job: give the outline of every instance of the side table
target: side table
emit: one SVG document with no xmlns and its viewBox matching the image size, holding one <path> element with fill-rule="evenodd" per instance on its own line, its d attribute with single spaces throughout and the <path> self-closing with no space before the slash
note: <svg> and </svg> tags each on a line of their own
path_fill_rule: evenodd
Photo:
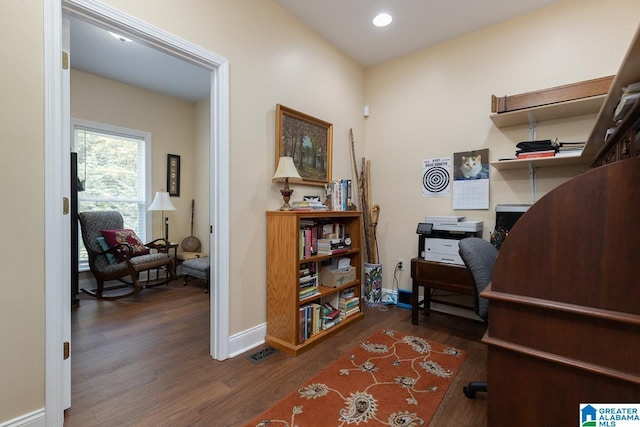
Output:
<svg viewBox="0 0 640 427">
<path fill-rule="evenodd" d="M 175 242 L 169 242 L 169 245 L 152 245 L 154 246 L 149 245 L 149 247 L 156 250 L 160 253 L 168 253 L 171 258 L 171 251 L 173 251 L 173 256 L 172 271 L 167 271 L 167 274 L 176 277 L 177 259 L 177 255 L 179 244 Z"/>
<path fill-rule="evenodd" d="M 443 290 L 464 295 L 473 295 L 473 281 L 466 267 L 462 265 L 441 263 L 429 261 L 419 258 L 412 258 L 411 263 L 412 291 L 412 324 L 418 325 L 418 313 L 420 309 L 420 305 L 423 305 L 423 311 L 424 315 L 429 315 L 431 310 L 430 306 L 432 301 L 444 304 L 473 309 L 472 307 L 457 305 L 444 301 L 435 300 L 431 298 L 431 289 Z M 424 299 L 422 303 L 418 303 L 419 291 L 420 286 L 424 287 Z"/>
</svg>

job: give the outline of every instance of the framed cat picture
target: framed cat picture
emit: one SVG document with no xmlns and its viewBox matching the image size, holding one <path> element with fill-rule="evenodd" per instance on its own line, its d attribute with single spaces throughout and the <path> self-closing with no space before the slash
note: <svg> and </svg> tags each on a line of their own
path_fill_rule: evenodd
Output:
<svg viewBox="0 0 640 427">
<path fill-rule="evenodd" d="M 453 158 L 454 164 L 453 201 L 453 209 L 489 209 L 489 174 L 490 170 L 489 165 L 489 149 L 482 149 L 470 151 L 454 153 Z"/>
<path fill-rule="evenodd" d="M 454 153 L 454 180 L 464 180 L 489 179 L 489 150 L 487 149 Z"/>
</svg>

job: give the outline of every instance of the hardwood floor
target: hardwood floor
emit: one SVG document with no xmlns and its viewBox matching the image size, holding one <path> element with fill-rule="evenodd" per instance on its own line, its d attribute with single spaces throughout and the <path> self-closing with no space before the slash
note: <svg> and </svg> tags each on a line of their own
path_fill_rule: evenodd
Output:
<svg viewBox="0 0 640 427">
<path fill-rule="evenodd" d="M 365 319 L 343 330 L 298 357 L 291 357 L 280 351 L 256 364 L 246 358 L 264 346 L 222 362 L 211 359 L 209 355 L 209 297 L 195 281 L 183 288 L 181 280 L 168 285 L 145 290 L 131 298 L 114 301 L 101 301 L 82 295 L 79 307 L 72 309 L 72 405 L 65 415 L 65 427 L 114 426 L 237 426 L 262 412 L 361 341 L 381 328 L 390 328 L 454 346 L 467 351 L 468 356 L 432 421 L 430 426 L 486 426 L 486 395 L 480 392 L 475 400 L 469 400 L 462 394 L 462 386 L 472 380 L 486 379 L 486 346 L 479 341 L 486 327 L 480 323 L 435 313 L 428 317 L 420 317 L 420 326 L 411 325 L 411 311 L 393 306 L 386 311 L 365 307 Z"/>
</svg>

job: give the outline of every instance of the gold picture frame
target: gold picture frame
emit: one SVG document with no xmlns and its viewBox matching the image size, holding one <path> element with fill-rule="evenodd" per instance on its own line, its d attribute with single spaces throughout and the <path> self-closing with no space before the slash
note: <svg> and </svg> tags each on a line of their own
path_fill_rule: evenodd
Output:
<svg viewBox="0 0 640 427">
<path fill-rule="evenodd" d="M 292 157 L 296 167 L 305 184 L 322 186 L 327 183 L 331 182 L 332 166 L 332 154 L 333 124 L 313 117 L 277 103 L 276 108 L 276 150 L 275 167 L 277 168 L 279 158 L 285 156 Z"/>
</svg>

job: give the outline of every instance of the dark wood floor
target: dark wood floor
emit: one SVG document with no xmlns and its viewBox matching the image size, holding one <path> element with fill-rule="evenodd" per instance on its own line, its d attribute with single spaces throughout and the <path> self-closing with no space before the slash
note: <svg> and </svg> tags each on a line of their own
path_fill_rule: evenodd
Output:
<svg viewBox="0 0 640 427">
<path fill-rule="evenodd" d="M 437 314 L 421 318 L 420 326 L 411 325 L 411 311 L 393 306 L 386 311 L 365 307 L 365 319 L 338 332 L 309 351 L 295 358 L 279 352 L 257 364 L 245 358 L 262 347 L 223 362 L 212 360 L 209 355 L 209 297 L 196 282 L 184 288 L 180 281 L 169 285 L 148 289 L 133 297 L 116 301 L 100 301 L 81 295 L 80 305 L 72 311 L 72 405 L 65 415 L 65 427 L 88 426 L 240 426 L 269 407 L 358 343 L 379 329 L 390 328 L 454 346 L 467 351 L 467 358 L 430 425 L 435 426 L 486 426 L 486 395 L 480 393 L 474 401 L 464 398 L 461 389 L 466 382 L 486 379 L 486 346 L 480 342 L 485 326 L 469 320 Z"/>
</svg>

